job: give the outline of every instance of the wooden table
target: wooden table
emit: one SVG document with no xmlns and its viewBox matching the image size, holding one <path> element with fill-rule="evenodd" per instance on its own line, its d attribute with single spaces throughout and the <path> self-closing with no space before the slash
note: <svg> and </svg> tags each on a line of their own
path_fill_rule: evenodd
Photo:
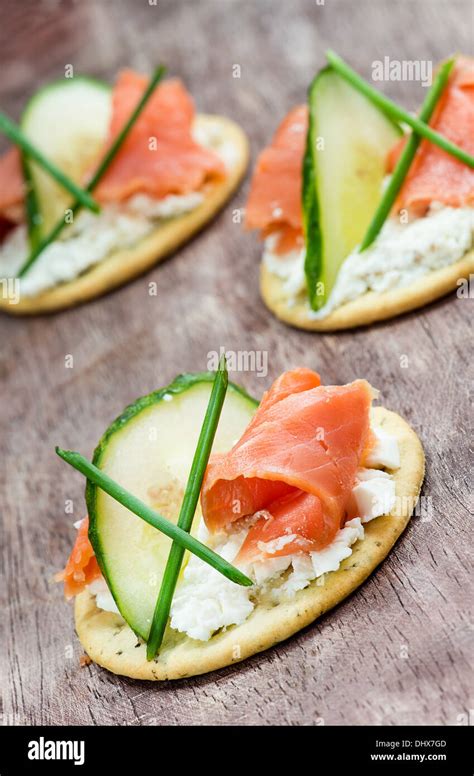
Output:
<svg viewBox="0 0 474 776">
<path fill-rule="evenodd" d="M 57 315 L 26 320 L 1 317 L 2 429 L 0 433 L 4 580 L 0 585 L 8 667 L 4 682 L 4 723 L 89 724 L 237 723 L 336 724 L 461 723 L 473 701 L 467 661 L 474 623 L 469 610 L 468 548 L 473 534 L 468 514 L 472 503 L 468 458 L 472 435 L 472 300 L 450 296 L 424 310 L 366 330 L 318 337 L 290 329 L 276 321 L 258 299 L 257 280 L 260 245 L 232 221 L 232 210 L 244 205 L 248 182 L 214 224 L 170 260 L 124 288 L 86 306 Z M 63 564 L 74 536 L 71 523 L 84 515 L 83 482 L 55 457 L 55 443 L 90 454 L 101 432 L 129 401 L 166 383 L 179 372 L 203 369 L 210 349 L 267 350 L 269 377 L 249 373 L 232 375 L 258 396 L 283 369 L 303 363 L 320 371 L 326 382 L 341 383 L 362 375 L 381 389 L 383 403 L 406 417 L 420 433 L 426 448 L 425 516 L 416 518 L 381 568 L 351 598 L 293 639 L 236 667 L 182 682 L 154 685 L 118 678 L 95 666 L 79 667 L 81 647 L 74 633 L 72 613 L 51 577 Z M 133 1 L 34 2 L 2 3 L 0 106 L 17 119 L 22 105 L 40 83 L 62 76 L 67 63 L 79 71 L 110 79 L 122 65 L 149 71 L 157 61 L 166 61 L 171 72 L 184 78 L 202 111 L 224 113 L 239 121 L 250 135 L 254 158 L 289 107 L 304 99 L 309 80 L 324 61 L 324 50 L 330 45 L 368 77 L 373 59 L 440 59 L 453 50 L 470 51 L 472 25 L 469 0 L 425 0 L 417 2 L 316 0 L 171 0 Z M 416 83 L 388 83 L 385 90 L 413 110 L 425 91 Z M 158 296 L 148 296 L 149 280 L 158 283 Z M 65 503 L 72 498 L 75 515 L 65 514 Z M 241 78 L 233 78 L 233 65 L 241 65 Z M 66 368 L 68 354 L 73 356 L 73 368 Z"/>
</svg>

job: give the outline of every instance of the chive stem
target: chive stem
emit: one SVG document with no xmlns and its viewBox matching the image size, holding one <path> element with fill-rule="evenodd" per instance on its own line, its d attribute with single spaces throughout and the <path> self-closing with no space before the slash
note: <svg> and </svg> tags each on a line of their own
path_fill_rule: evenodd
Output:
<svg viewBox="0 0 474 776">
<path fill-rule="evenodd" d="M 253 586 L 253 581 L 204 544 L 151 508 L 116 482 L 79 453 L 71 451 L 66 451 L 56 446 L 56 454 L 109 495 L 143 520 L 175 541 L 235 583 L 245 586 Z"/>
<path fill-rule="evenodd" d="M 27 161 L 27 155 L 22 151 L 21 158 L 21 162 L 23 174 L 26 185 L 24 207 L 26 218 L 29 246 L 32 251 L 36 247 L 41 239 L 41 224 L 42 218 L 40 213 L 38 200 L 36 191 L 32 184 L 31 175 L 31 171 Z"/>
<path fill-rule="evenodd" d="M 355 88 L 361 92 L 391 118 L 399 122 L 403 122 L 409 126 L 417 133 L 471 168 L 474 168 L 474 157 L 433 129 L 419 117 L 415 117 L 392 101 L 368 83 L 333 51 L 329 50 L 326 54 L 328 60 L 333 68 Z M 455 60 L 447 60 L 450 62 Z"/>
<path fill-rule="evenodd" d="M 99 166 L 86 187 L 86 191 L 91 192 L 97 185 L 110 165 L 126 138 L 130 130 L 144 108 L 148 100 L 165 73 L 166 69 L 162 64 L 155 71 L 148 86 L 134 110 L 122 129 L 115 139 L 99 165 Z M 65 217 L 58 221 L 51 231 L 44 239 L 30 254 L 26 261 L 18 272 L 18 277 L 23 277 L 35 262 L 39 256 L 60 234 L 69 222 Z M 76 200 L 67 211 L 68 216 L 73 215 L 80 209 L 81 205 L 80 201 Z"/>
<path fill-rule="evenodd" d="M 155 70 L 146 89 L 134 110 L 106 153 L 97 170 L 92 177 L 88 185 L 88 190 L 93 190 L 99 182 L 110 165 L 120 148 L 123 144 L 130 130 L 142 112 L 153 92 L 158 84 L 162 79 L 166 71 L 165 66 L 161 65 Z"/>
<path fill-rule="evenodd" d="M 96 213 L 100 212 L 100 207 L 87 190 L 80 187 L 73 181 L 59 168 L 50 160 L 44 156 L 40 150 L 34 146 L 21 130 L 7 115 L 0 111 L 0 132 L 4 134 L 30 158 L 34 161 L 58 183 L 65 189 L 71 193 L 83 206 Z"/>
<path fill-rule="evenodd" d="M 421 140 L 421 136 L 413 131 L 406 143 L 395 167 L 392 175 L 359 248 L 359 252 L 363 252 L 372 244 L 379 233 L 390 212 L 411 165 Z M 454 61 L 453 59 L 444 62 L 438 71 L 431 87 L 424 101 L 419 114 L 420 120 L 424 122 L 429 121 L 449 77 Z"/>
<path fill-rule="evenodd" d="M 204 476 L 218 424 L 227 389 L 228 379 L 225 357 L 223 355 L 216 374 L 189 475 L 180 511 L 177 525 L 184 531 L 189 532 L 192 526 Z M 168 620 L 174 593 L 182 565 L 184 554 L 184 547 L 176 542 L 172 543 L 156 604 L 147 644 L 147 660 L 152 660 L 161 646 Z"/>
</svg>

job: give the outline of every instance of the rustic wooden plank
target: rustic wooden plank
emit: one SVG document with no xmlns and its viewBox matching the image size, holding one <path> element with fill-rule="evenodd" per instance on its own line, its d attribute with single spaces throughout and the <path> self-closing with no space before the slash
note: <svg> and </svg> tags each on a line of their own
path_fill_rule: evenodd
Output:
<svg viewBox="0 0 474 776">
<path fill-rule="evenodd" d="M 473 628 L 467 597 L 472 482 L 469 467 L 473 365 L 466 348 L 471 339 L 472 301 L 451 296 L 416 314 L 353 333 L 317 336 L 290 330 L 274 320 L 259 301 L 256 279 L 260 247 L 232 221 L 232 209 L 244 205 L 247 183 L 210 228 L 169 261 L 127 287 L 82 308 L 30 321 L 1 318 L 0 377 L 5 398 L 0 439 L 5 583 L 0 586 L 8 664 L 3 711 L 5 722 L 59 724 L 342 723 L 347 724 L 456 723 L 473 704 L 467 655 Z M 424 515 L 416 518 L 387 561 L 355 595 L 298 636 L 240 666 L 188 681 L 152 686 L 115 677 L 93 666 L 79 668 L 80 646 L 74 634 L 71 612 L 50 579 L 63 562 L 72 541 L 71 516 L 65 514 L 65 500 L 73 500 L 75 520 L 83 515 L 83 484 L 53 456 L 56 442 L 90 453 L 101 431 L 130 400 L 170 380 L 178 371 L 202 369 L 209 351 L 224 345 L 230 349 L 263 349 L 269 353 L 269 376 L 233 375 L 258 395 L 283 368 L 303 363 L 318 369 L 327 381 L 341 382 L 363 375 L 381 389 L 384 403 L 408 418 L 423 436 L 428 460 Z M 62 74 L 70 62 L 78 70 L 110 78 L 120 65 L 148 69 L 160 59 L 186 80 L 201 109 L 234 116 L 249 132 L 254 157 L 287 109 L 304 98 L 310 76 L 323 62 L 324 49 L 330 44 L 368 75 L 373 58 L 441 58 L 451 51 L 471 48 L 469 0 L 407 2 L 326 0 L 324 6 L 310 0 L 200 0 L 158 0 L 157 6 L 144 2 L 3 2 L 0 37 L 1 105 L 15 117 L 37 85 Z M 386 90 L 413 109 L 421 92 L 416 84 L 391 83 Z M 148 296 L 148 281 L 158 283 L 158 297 Z M 234 64 L 241 65 L 241 79 L 231 77 Z M 64 367 L 67 354 L 74 356 L 74 368 Z"/>
</svg>

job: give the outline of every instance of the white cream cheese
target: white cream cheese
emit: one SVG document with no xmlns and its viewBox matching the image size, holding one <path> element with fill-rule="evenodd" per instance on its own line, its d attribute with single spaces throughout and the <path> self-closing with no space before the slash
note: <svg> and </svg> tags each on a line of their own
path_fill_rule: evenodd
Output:
<svg viewBox="0 0 474 776">
<path fill-rule="evenodd" d="M 232 582 L 192 554 L 184 570 L 182 578 L 177 586 L 171 609 L 171 627 L 195 639 L 207 640 L 218 630 L 233 624 L 238 625 L 245 621 L 255 606 L 250 599 L 249 589 Z M 247 530 L 232 535 L 222 544 L 213 549 L 226 560 L 233 561 L 237 554 L 247 534 Z"/>
<path fill-rule="evenodd" d="M 97 607 L 103 610 L 119 614 L 119 611 L 111 593 L 103 577 L 101 577 L 93 581 L 87 587 L 88 592 L 96 596 L 96 603 Z"/>
<path fill-rule="evenodd" d="M 193 138 L 199 144 L 217 153 L 223 162 L 227 170 L 231 170 L 239 162 L 240 154 L 238 147 L 222 133 L 222 128 L 219 122 L 205 121 L 207 122 L 198 122 L 194 125 L 193 132 Z"/>
<path fill-rule="evenodd" d="M 126 213 L 132 215 L 149 219 L 158 219 L 162 220 L 179 216 L 184 214 L 193 210 L 201 204 L 204 198 L 202 192 L 192 192 L 185 195 L 169 195 L 159 200 L 144 194 L 135 194 L 126 201 Z"/>
<path fill-rule="evenodd" d="M 396 500 L 395 489 L 395 483 L 391 475 L 384 471 L 376 469 L 364 469 L 359 470 L 356 477 L 356 482 L 353 488 L 352 493 L 356 510 L 361 519 L 361 523 L 366 523 L 379 516 L 390 512 L 394 505 Z"/>
<path fill-rule="evenodd" d="M 79 214 L 64 239 L 56 240 L 45 249 L 25 276 L 20 279 L 20 296 L 31 297 L 57 285 L 74 279 L 83 272 L 99 262 L 116 249 L 130 247 L 148 234 L 153 229 L 153 222 L 145 217 L 136 216 L 114 206 L 105 206 L 98 217 L 84 211 Z M 29 247 L 26 227 L 23 225 L 18 227 L 8 236 L 0 249 L 0 277 L 15 277 L 28 257 Z"/>
<path fill-rule="evenodd" d="M 342 305 L 357 298 L 370 291 L 381 293 L 397 288 L 405 287 L 431 272 L 450 265 L 461 259 L 474 245 L 474 209 L 445 207 L 433 202 L 427 215 L 404 224 L 394 217 L 387 221 L 372 246 L 362 253 L 356 249 L 346 258 L 339 271 L 335 285 L 326 304 L 316 312 L 308 309 L 308 316 L 314 319 L 321 319 Z M 294 304 L 299 296 L 305 292 L 306 284 L 304 273 L 305 250 L 278 255 L 274 251 L 276 235 L 271 235 L 265 242 L 263 261 L 268 270 L 284 281 L 283 291 L 290 306 Z"/>
<path fill-rule="evenodd" d="M 195 639 L 206 641 L 219 629 L 244 623 L 253 610 L 259 595 L 266 594 L 276 603 L 290 599 L 314 580 L 338 569 L 342 561 L 352 554 L 352 544 L 364 538 L 364 523 L 389 512 L 395 503 L 395 483 L 392 475 L 383 470 L 383 466 L 394 470 L 400 465 L 397 440 L 379 428 L 372 428 L 376 441 L 370 455 L 370 468 L 358 469 L 352 495 L 358 516 L 346 522 L 329 545 L 320 551 L 277 557 L 244 565 L 240 568 L 256 582 L 252 589 L 235 584 L 192 554 L 177 585 L 171 608 L 171 627 Z M 212 549 L 230 562 L 234 561 L 248 533 L 248 527 L 219 539 Z M 103 578 L 89 585 L 89 592 L 95 595 L 97 607 L 117 613 L 117 608 Z M 276 552 L 295 537 L 285 535 L 279 539 L 263 544 L 262 550 Z M 198 539 L 210 544 L 211 538 L 202 520 L 198 532 Z"/>
<path fill-rule="evenodd" d="M 281 536 L 276 539 L 266 542 L 258 542 L 257 545 L 259 551 L 266 554 L 273 555 L 277 553 L 287 545 L 293 542 L 297 539 L 297 534 L 286 534 L 283 536 Z"/>
<path fill-rule="evenodd" d="M 290 251 L 284 254 L 275 254 L 275 247 L 280 233 L 276 232 L 267 237 L 264 243 L 264 250 L 262 260 L 265 265 L 271 273 L 275 275 L 283 281 L 283 291 L 287 298 L 289 304 L 294 303 L 299 294 L 305 291 L 306 287 L 306 281 L 304 269 L 305 253 L 304 246 L 302 249 Z"/>
<path fill-rule="evenodd" d="M 365 465 L 369 468 L 374 468 L 397 469 L 400 465 L 400 456 L 399 447 L 396 438 L 390 435 L 380 427 L 372 427 L 372 433 L 375 439 L 374 444 L 365 459 Z"/>
<path fill-rule="evenodd" d="M 31 297 L 55 286 L 72 280 L 117 250 L 131 247 L 152 232 L 160 221 L 180 216 L 193 210 L 201 204 L 204 198 L 202 192 L 192 192 L 185 195 L 169 195 L 159 200 L 144 194 L 136 194 L 123 203 L 105 205 L 99 215 L 95 216 L 88 211 L 82 210 L 74 221 L 64 232 L 63 236 L 47 247 L 24 277 L 19 280 L 21 297 Z M 25 225 L 20 225 L 10 232 L 0 246 L 0 278 L 14 278 L 27 258 L 30 250 Z M 203 126 L 197 125 L 195 133 L 199 143 L 215 151 L 221 158 L 228 169 L 236 163 L 236 150 L 233 144 L 225 140 L 217 124 L 210 123 Z"/>
<path fill-rule="evenodd" d="M 297 591 L 305 588 L 315 579 L 321 578 L 327 573 L 338 570 L 342 561 L 349 557 L 352 553 L 351 547 L 355 542 L 364 538 L 364 529 L 359 517 L 346 522 L 343 528 L 339 530 L 331 544 L 320 551 L 296 555 L 291 558 L 292 571 L 287 580 L 280 586 L 272 589 L 272 598 L 277 602 L 291 598 Z"/>
</svg>

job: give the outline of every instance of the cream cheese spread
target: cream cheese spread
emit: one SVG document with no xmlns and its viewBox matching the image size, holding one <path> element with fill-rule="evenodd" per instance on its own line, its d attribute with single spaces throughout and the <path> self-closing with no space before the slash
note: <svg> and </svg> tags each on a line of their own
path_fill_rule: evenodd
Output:
<svg viewBox="0 0 474 776">
<path fill-rule="evenodd" d="M 171 627 L 194 639 L 206 641 L 218 630 L 245 622 L 262 596 L 267 596 L 275 603 L 290 599 L 300 590 L 325 574 L 338 569 L 342 561 L 352 554 L 352 544 L 364 538 L 364 524 L 377 517 L 390 512 L 395 503 L 395 483 L 392 475 L 384 469 L 397 469 L 400 464 L 397 440 L 382 429 L 373 427 L 375 442 L 366 461 L 367 466 L 358 470 L 352 493 L 354 518 L 346 522 L 329 545 L 321 551 L 280 556 L 248 564 L 240 568 L 256 582 L 251 588 L 235 584 L 192 554 L 178 583 L 171 607 Z M 218 537 L 211 547 L 229 562 L 234 561 L 248 533 L 248 527 L 234 533 Z M 100 579 L 89 585 L 89 592 L 96 596 L 97 606 L 108 611 L 118 611 L 104 580 Z M 278 552 L 291 537 L 286 536 L 266 544 L 263 548 L 267 553 Z M 197 535 L 201 541 L 210 544 L 211 538 L 202 520 Z"/>
<path fill-rule="evenodd" d="M 197 208 L 203 201 L 204 195 L 199 191 L 181 195 L 169 195 L 161 199 L 156 199 L 144 194 L 136 194 L 121 204 L 106 204 L 97 216 L 83 209 L 65 230 L 62 238 L 55 241 L 44 250 L 28 272 L 19 280 L 21 297 L 33 297 L 57 285 L 74 279 L 115 251 L 132 247 L 154 230 L 161 221 L 180 216 Z M 21 224 L 10 232 L 0 246 L 0 278 L 14 278 L 27 258 L 30 251 L 26 226 Z M 215 151 L 221 157 L 227 169 L 236 164 L 238 151 L 222 134 L 218 125 L 210 123 L 203 126 L 196 124 L 195 135 L 199 143 Z"/>
<path fill-rule="evenodd" d="M 469 207 L 459 208 L 446 207 L 434 202 L 426 215 L 403 224 L 398 218 L 392 218 L 387 221 L 375 241 L 366 251 L 359 253 L 357 248 L 347 257 L 340 269 L 333 289 L 325 305 L 319 311 L 313 311 L 308 307 L 308 318 L 323 319 L 334 310 L 370 291 L 381 293 L 408 286 L 431 272 L 453 264 L 462 258 L 474 245 L 474 209 Z M 305 250 L 301 250 L 279 255 L 274 250 L 277 233 L 266 238 L 263 255 L 263 261 L 268 270 L 283 280 L 283 291 L 290 307 L 302 296 L 306 297 L 306 283 L 304 271 Z"/>
</svg>

